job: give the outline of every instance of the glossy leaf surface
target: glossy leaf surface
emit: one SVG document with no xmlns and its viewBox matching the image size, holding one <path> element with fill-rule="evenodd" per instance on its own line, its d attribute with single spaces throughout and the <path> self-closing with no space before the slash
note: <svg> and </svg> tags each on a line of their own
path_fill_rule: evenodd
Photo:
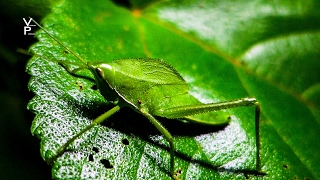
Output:
<svg viewBox="0 0 320 180">
<path fill-rule="evenodd" d="M 52 13 L 42 23 L 47 30 L 88 61 L 93 62 L 98 61 L 109 62 L 113 59 L 147 57 L 160 58 L 171 64 L 187 81 L 193 95 L 203 102 L 216 102 L 246 97 L 256 97 L 261 104 L 262 112 L 261 122 L 262 158 L 262 168 L 268 175 L 257 176 L 247 171 L 255 168 L 255 159 L 254 108 L 241 108 L 226 110 L 232 117 L 232 121 L 228 126 L 215 128 L 183 123 L 174 120 L 160 119 L 175 138 L 176 154 L 176 167 L 182 170 L 181 179 L 244 179 L 248 176 L 254 179 L 289 179 L 320 178 L 319 162 L 320 158 L 319 150 L 320 106 L 320 75 L 319 66 L 320 18 L 319 1 L 286 1 L 268 3 L 261 1 L 199 1 L 159 2 L 147 4 L 140 2 L 132 2 L 131 9 L 118 6 L 111 2 L 102 3 L 81 1 L 76 3 L 66 2 L 54 8 Z M 53 165 L 53 177 L 59 179 L 71 178 L 94 179 L 102 178 L 129 179 L 169 179 L 169 159 L 168 144 L 152 125 L 142 116 L 129 109 L 122 109 L 107 122 L 95 127 L 72 144 L 68 149 Z M 27 70 L 32 76 L 28 87 L 37 95 L 29 102 L 28 108 L 37 114 L 30 131 L 41 139 L 41 155 L 47 161 L 53 152 L 71 136 L 89 124 L 94 118 L 111 108 L 89 80 L 71 76 L 53 60 L 63 60 L 76 63 L 81 63 L 42 32 L 37 35 L 40 41 L 31 48 L 36 55 L 28 64 Z M 83 72 L 83 76 L 90 76 L 90 72 Z"/>
</svg>

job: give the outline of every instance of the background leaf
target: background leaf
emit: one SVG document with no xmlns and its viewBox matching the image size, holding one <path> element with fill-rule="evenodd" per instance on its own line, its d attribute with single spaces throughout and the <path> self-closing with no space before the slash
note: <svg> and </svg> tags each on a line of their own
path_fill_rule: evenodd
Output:
<svg viewBox="0 0 320 180">
<path fill-rule="evenodd" d="M 136 57 L 151 57 L 163 59 L 174 66 L 190 84 L 191 93 L 203 102 L 217 102 L 251 96 L 256 97 L 261 104 L 262 112 L 261 124 L 262 156 L 262 168 L 268 175 L 257 176 L 247 171 L 255 168 L 254 113 L 253 108 L 239 108 L 226 111 L 232 115 L 232 122 L 224 128 L 216 128 L 182 123 L 165 119 L 160 119 L 175 138 L 176 154 L 176 167 L 182 170 L 181 179 L 244 179 L 248 177 L 266 179 L 316 179 L 320 177 L 319 160 L 319 125 L 320 121 L 319 110 L 320 105 L 319 92 L 320 67 L 319 54 L 319 1 L 285 1 L 269 3 L 261 1 L 189 1 L 148 3 L 130 2 L 122 7 L 111 2 L 79 2 L 66 2 L 54 8 L 53 13 L 42 22 L 46 29 L 89 62 L 101 61 L 109 63 L 112 59 Z M 94 128 L 73 143 L 68 149 L 53 165 L 53 177 L 59 179 L 73 178 L 90 179 L 107 178 L 126 179 L 170 179 L 168 144 L 151 124 L 142 116 L 129 109 L 123 109 L 106 122 Z M 111 108 L 89 81 L 71 76 L 52 59 L 80 63 L 42 32 L 37 34 L 40 42 L 32 47 L 32 51 L 37 55 L 28 63 L 27 70 L 32 76 L 28 86 L 36 95 L 29 103 L 28 108 L 37 114 L 30 130 L 41 139 L 41 155 L 46 160 L 52 156 L 56 149 L 74 134 L 80 131 L 97 116 Z M 87 71 L 82 75 L 91 76 Z"/>
</svg>

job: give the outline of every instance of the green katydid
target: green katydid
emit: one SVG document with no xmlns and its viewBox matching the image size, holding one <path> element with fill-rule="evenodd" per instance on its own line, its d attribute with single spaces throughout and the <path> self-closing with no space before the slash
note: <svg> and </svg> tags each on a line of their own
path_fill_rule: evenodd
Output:
<svg viewBox="0 0 320 180">
<path fill-rule="evenodd" d="M 162 117 L 170 119 L 176 119 L 186 121 L 193 123 L 200 123 L 206 125 L 227 125 L 230 121 L 228 117 L 218 118 L 215 120 L 209 121 L 203 120 L 199 114 L 213 114 L 213 111 L 244 106 L 255 106 L 255 121 L 256 143 L 256 171 L 260 172 L 261 168 L 260 153 L 260 139 L 259 130 L 260 108 L 259 104 L 255 98 L 246 98 L 216 103 L 203 104 L 190 94 L 187 83 L 177 71 L 169 64 L 161 60 L 153 58 L 129 59 L 115 60 L 109 63 L 95 63 L 87 62 L 75 52 L 70 49 L 42 27 L 42 26 L 32 19 L 32 21 L 59 44 L 83 63 L 83 65 L 71 70 L 66 62 L 59 61 L 59 64 L 63 66 L 70 74 L 74 75 L 79 71 L 87 69 L 93 74 L 95 82 L 102 96 L 108 101 L 113 103 L 114 107 L 93 120 L 91 124 L 72 137 L 56 151 L 55 159 L 61 156 L 69 145 L 80 136 L 93 127 L 99 124 L 115 113 L 121 108 L 126 106 L 143 115 L 157 128 L 169 143 L 170 149 L 170 173 L 173 178 L 177 179 L 175 173 L 174 150 L 174 140 L 172 136 L 168 131 L 155 117 Z M 185 104 L 186 101 L 178 101 L 183 98 L 187 100 L 188 104 Z"/>
</svg>

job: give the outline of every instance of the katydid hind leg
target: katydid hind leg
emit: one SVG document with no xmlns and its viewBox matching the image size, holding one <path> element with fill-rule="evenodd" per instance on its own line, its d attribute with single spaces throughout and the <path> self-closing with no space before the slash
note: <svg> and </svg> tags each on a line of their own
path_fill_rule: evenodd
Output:
<svg viewBox="0 0 320 180">
<path fill-rule="evenodd" d="M 256 141 L 256 170 L 259 174 L 261 171 L 261 163 L 260 150 L 261 146 L 260 137 L 260 106 L 258 102 L 256 102 L 255 105 L 256 109 L 255 110 L 255 125 Z"/>
<path fill-rule="evenodd" d="M 255 138 L 256 144 L 256 171 L 259 172 L 261 171 L 261 167 L 260 150 L 261 147 L 260 142 L 260 106 L 256 99 L 254 98 L 243 98 L 241 99 L 233 100 L 224 102 L 196 105 L 190 105 L 171 108 L 162 110 L 163 116 L 167 117 L 168 118 L 182 118 L 187 116 L 194 115 L 199 113 L 203 113 L 225 109 L 240 107 L 246 107 L 255 106 L 255 132 L 256 140 Z"/>
<path fill-rule="evenodd" d="M 141 113 L 150 120 L 150 121 L 161 133 L 169 143 L 170 147 L 170 172 L 171 174 L 174 179 L 179 179 L 175 176 L 174 163 L 174 140 L 172 136 L 166 128 L 156 119 L 150 114 L 147 112 L 143 110 L 140 110 Z"/>
<path fill-rule="evenodd" d="M 120 108 L 120 106 L 118 105 L 114 107 L 101 115 L 94 120 L 91 124 L 87 126 L 82 130 L 71 138 L 67 140 L 67 142 L 62 145 L 56 152 L 56 155 L 49 160 L 51 162 L 55 161 L 56 159 L 57 158 L 62 155 L 68 146 L 76 140 L 76 139 L 89 130 L 93 127 L 103 122 L 104 121 L 119 110 Z"/>
<path fill-rule="evenodd" d="M 245 106 L 254 106 L 257 101 L 255 98 L 244 98 L 240 99 L 228 101 L 215 103 L 202 104 L 190 105 L 175 107 L 165 109 L 161 109 L 161 112 L 155 112 L 158 114 L 162 114 L 161 116 L 168 118 L 181 118 L 201 113 L 203 113 L 225 109 L 240 107 Z"/>
</svg>

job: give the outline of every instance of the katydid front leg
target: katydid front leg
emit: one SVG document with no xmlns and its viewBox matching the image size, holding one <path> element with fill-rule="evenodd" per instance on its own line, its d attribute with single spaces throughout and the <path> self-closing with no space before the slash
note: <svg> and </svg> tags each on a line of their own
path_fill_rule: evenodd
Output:
<svg viewBox="0 0 320 180">
<path fill-rule="evenodd" d="M 53 162 L 54 161 L 60 156 L 61 156 L 68 146 L 76 140 L 76 139 L 89 130 L 93 127 L 103 122 L 104 121 L 119 110 L 120 108 L 120 106 L 118 105 L 114 107 L 101 115 L 94 120 L 91 124 L 87 126 L 82 130 L 71 138 L 67 140 L 67 142 L 62 145 L 56 152 L 56 155 L 52 157 L 49 161 L 49 162 Z"/>
</svg>

